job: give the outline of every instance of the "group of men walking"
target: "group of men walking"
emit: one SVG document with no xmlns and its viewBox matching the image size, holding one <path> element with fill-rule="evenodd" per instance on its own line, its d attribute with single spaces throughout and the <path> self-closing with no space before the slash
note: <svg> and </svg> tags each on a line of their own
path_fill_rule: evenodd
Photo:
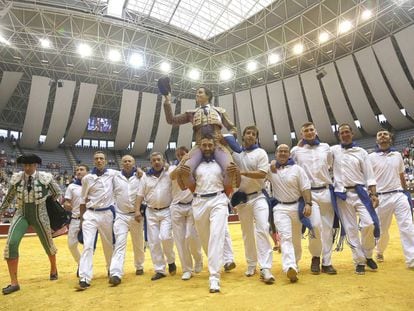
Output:
<svg viewBox="0 0 414 311">
<path fill-rule="evenodd" d="M 148 243 L 154 268 L 153 282 L 176 272 L 174 241 L 180 260 L 183 280 L 188 280 L 203 269 L 202 247 L 207 257 L 209 275 L 209 292 L 220 292 L 220 275 L 223 267 L 227 271 L 235 267 L 227 225 L 229 210 L 229 190 L 225 176 L 231 176 L 238 190 L 232 208 L 238 213 L 241 226 L 247 267 L 245 275 L 252 278 L 259 268 L 260 279 L 269 285 L 276 281 L 272 274 L 273 252 L 269 237 L 269 215 L 273 219 L 281 240 L 282 269 L 291 283 L 298 281 L 299 266 L 303 228 L 308 229 L 311 274 L 337 274 L 331 259 L 334 240 L 343 241 L 345 237 L 351 248 L 356 274 L 364 274 L 366 265 L 371 270 L 379 269 L 373 257 L 376 245 L 376 261 L 383 261 L 389 238 L 388 231 L 393 213 L 397 220 L 407 267 L 414 269 L 414 228 L 410 205 L 405 193 L 404 167 L 400 153 L 392 149 L 391 133 L 381 129 L 377 134 L 377 150 L 370 154 L 353 142 L 352 126 L 346 124 L 340 125 L 338 131 L 340 144 L 332 147 L 319 141 L 314 125 L 308 121 L 301 128 L 301 140 L 291 151 L 288 145 L 279 145 L 275 153 L 275 160 L 270 163 L 267 154 L 259 145 L 259 130 L 254 126 L 245 127 L 242 137 L 242 149 L 234 148 L 233 161 L 225 169 L 214 160 L 216 142 L 213 136 L 205 132 L 199 139 L 198 146 L 201 152 L 201 161 L 194 169 L 183 164 L 188 158 L 188 150 L 182 146 L 176 150 L 177 162 L 168 167 L 161 153 L 153 152 L 150 157 L 151 169 L 144 174 L 135 168 L 135 159 L 128 155 L 122 157 L 122 171 L 107 169 L 105 155 L 101 150 L 94 154 L 94 167 L 90 172 L 87 166 L 79 165 L 76 170 L 76 181 L 67 188 L 65 207 L 73 212 L 68 237 L 69 248 L 78 265 L 79 289 L 84 290 L 89 287 L 93 278 L 93 259 L 97 231 L 102 241 L 110 285 L 117 286 L 122 282 L 127 236 L 130 231 L 133 245 L 136 275 L 144 275 L 144 220 L 147 228 Z M 50 194 L 56 196 L 52 181 L 47 182 L 36 169 L 29 171 L 24 163 L 24 171 L 12 180 L 11 188 L 2 206 L 2 211 L 17 195 L 20 212 L 12 224 L 5 252 L 12 283 L 2 291 L 5 295 L 21 289 L 17 280 L 17 249 L 22 236 L 22 219 L 31 219 L 27 211 L 31 209 L 43 210 L 42 203 L 28 186 L 32 175 L 45 185 L 44 197 Z M 40 236 L 46 251 L 52 259 L 55 251 L 47 230 Z M 83 250 L 81 254 L 76 247 L 80 228 L 83 236 Z M 269 195 L 263 191 L 266 179 L 272 184 L 272 191 Z M 57 277 L 57 268 L 52 265 L 51 276 Z M 192 186 L 183 190 L 182 184 Z"/>
</svg>

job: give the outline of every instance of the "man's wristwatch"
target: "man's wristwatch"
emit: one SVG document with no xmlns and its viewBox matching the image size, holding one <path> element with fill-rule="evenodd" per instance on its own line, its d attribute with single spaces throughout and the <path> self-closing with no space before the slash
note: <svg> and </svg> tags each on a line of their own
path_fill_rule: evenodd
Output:
<svg viewBox="0 0 414 311">
<path fill-rule="evenodd" d="M 377 197 L 379 196 L 375 193 L 369 193 L 369 197 L 371 198 L 372 197 Z"/>
</svg>

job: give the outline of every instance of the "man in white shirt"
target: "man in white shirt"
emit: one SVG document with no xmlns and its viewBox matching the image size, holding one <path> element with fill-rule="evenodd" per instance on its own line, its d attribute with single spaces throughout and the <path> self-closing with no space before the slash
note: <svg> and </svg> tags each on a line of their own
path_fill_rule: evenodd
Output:
<svg viewBox="0 0 414 311">
<path fill-rule="evenodd" d="M 141 186 L 141 181 L 136 175 L 135 160 L 131 155 L 126 155 L 121 158 L 122 170 L 113 178 L 116 213 L 114 225 L 115 243 L 114 250 L 111 261 L 109 283 L 115 286 L 120 285 L 124 270 L 123 269 L 126 251 L 128 232 L 130 232 L 132 242 L 134 257 L 134 264 L 136 271 L 136 275 L 143 275 L 144 262 L 145 258 L 144 249 L 143 226 L 143 221 L 139 222 L 135 220 L 135 206 L 136 194 Z"/>
<path fill-rule="evenodd" d="M 282 265 L 283 272 L 287 275 L 288 279 L 293 283 L 298 280 L 297 274 L 299 270 L 298 263 L 301 258 L 302 251 L 301 247 L 302 225 L 299 215 L 302 211 L 298 211 L 303 204 L 303 216 L 308 218 L 312 212 L 312 203 L 311 186 L 305 171 L 290 158 L 290 154 L 289 147 L 284 144 L 280 144 L 275 152 L 277 172 L 269 172 L 268 176 L 273 188 L 273 194 L 278 203 L 273 209 L 275 225 L 277 227 L 281 241 Z"/>
<path fill-rule="evenodd" d="M 101 239 L 106 263 L 107 271 L 109 271 L 113 248 L 113 222 L 115 217 L 113 187 L 113 178 L 119 171 L 106 168 L 106 157 L 103 151 L 96 151 L 94 154 L 94 167 L 92 171 L 82 179 L 81 203 L 80 208 L 81 225 L 83 234 L 84 246 L 79 265 L 79 290 L 84 290 L 89 287 L 93 276 L 93 262 L 94 248 L 96 232 L 99 232 Z"/>
<path fill-rule="evenodd" d="M 378 219 L 374 209 L 378 204 L 378 200 L 376 192 L 376 183 L 374 174 L 367 153 L 363 148 L 357 147 L 353 141 L 353 135 L 352 128 L 347 124 L 343 124 L 338 127 L 340 144 L 331 147 L 334 160 L 333 167 L 335 191 L 337 198 L 339 214 L 349 243 L 351 247 L 356 274 L 362 275 L 365 274 L 365 264 L 373 271 L 377 270 L 377 265 L 372 258 L 373 252 L 375 245 L 375 235 L 379 238 L 379 230 Z"/>
<path fill-rule="evenodd" d="M 175 255 L 173 249 L 173 243 L 170 205 L 172 201 L 171 180 L 168 172 L 164 167 L 165 162 L 162 154 L 158 152 L 153 152 L 150 157 L 151 169 L 142 178 L 142 184 L 138 191 L 135 206 L 135 216 L 137 221 L 141 221 L 142 217 L 140 210 L 141 205 L 144 200 L 147 204 L 146 214 L 148 241 L 155 273 L 151 279 L 153 281 L 158 280 L 166 276 L 166 267 L 165 256 L 167 260 L 169 275 L 176 275 Z"/>
<path fill-rule="evenodd" d="M 225 239 L 225 235 L 228 218 L 228 199 L 224 191 L 224 187 L 223 180 L 224 176 L 221 168 L 214 159 L 215 142 L 212 136 L 207 134 L 201 138 L 199 147 L 202 153 L 202 161 L 196 169 L 194 175 L 196 183 L 192 207 L 196 227 L 200 237 L 203 248 L 208 258 L 208 267 L 210 275 L 209 280 L 209 287 L 210 293 L 215 293 L 220 292 L 220 272 L 222 264 Z M 240 176 L 236 166 L 233 163 L 228 169 L 228 173 L 238 177 L 238 185 L 240 182 Z M 189 177 L 189 170 L 188 166 L 179 167 L 188 173 L 183 175 Z M 184 183 L 189 182 L 185 179 Z"/>
<path fill-rule="evenodd" d="M 311 271 L 314 274 L 320 274 L 321 270 L 321 253 L 322 255 L 322 272 L 329 274 L 337 274 L 336 270 L 332 265 L 331 261 L 333 240 L 334 209 L 332 205 L 330 189 L 329 188 L 332 182 L 329 170 L 332 165 L 332 153 L 328 144 L 320 142 L 317 136 L 317 132 L 312 122 L 307 122 L 301 126 L 301 140 L 298 146 L 293 147 L 291 151 L 291 158 L 300 166 L 304 169 L 311 184 L 312 197 L 313 201 L 312 209 L 312 213 L 310 217 L 315 235 L 314 237 L 309 237 L 309 250 L 312 256 Z"/>
<path fill-rule="evenodd" d="M 407 267 L 414 270 L 414 226 L 412 218 L 411 209 L 408 199 L 404 192 L 407 188 L 404 173 L 404 163 L 400 152 L 392 148 L 392 138 L 391 133 L 387 130 L 383 129 L 378 131 L 376 137 L 377 147 L 376 151 L 370 154 L 369 158 L 372 165 L 377 184 L 377 193 L 379 197 L 379 205 L 376 211 L 380 221 L 380 225 L 381 235 L 376 247 L 377 251 L 377 259 L 380 263 L 384 261 L 384 253 L 389 241 L 389 228 L 392 220 L 392 216 L 395 215 L 400 233 L 401 241 Z"/>
<path fill-rule="evenodd" d="M 191 204 L 192 204 L 193 196 L 189 189 L 181 190 L 177 182 L 177 166 L 182 160 L 187 158 L 188 150 L 185 146 L 180 146 L 175 152 L 177 160 L 169 169 L 172 182 L 172 191 L 173 199 L 170 207 L 171 213 L 173 235 L 175 243 L 181 263 L 183 273 L 182 280 L 189 280 L 192 276 L 192 272 L 199 273 L 201 272 L 203 265 L 200 240 L 194 224 L 194 219 Z M 194 269 L 193 266 L 193 258 L 194 260 Z"/>
<path fill-rule="evenodd" d="M 243 142 L 243 151 L 240 153 L 233 153 L 233 159 L 240 169 L 241 181 L 238 192 L 246 194 L 246 200 L 236 206 L 242 230 L 247 266 L 246 276 L 251 277 L 256 273 L 256 266 L 259 262 L 261 280 L 268 284 L 274 283 L 275 279 L 271 273 L 272 263 L 272 247 L 269 241 L 269 208 L 265 197 L 262 191 L 264 187 L 264 180 L 268 172 L 269 167 L 267 154 L 265 150 L 259 147 L 257 143 L 259 132 L 256 126 L 249 126 L 244 129 L 242 138 Z"/>
<path fill-rule="evenodd" d="M 76 166 L 76 178 L 74 182 L 69 185 L 65 192 L 65 196 L 64 207 L 66 210 L 71 212 L 71 219 L 67 236 L 68 247 L 74 259 L 77 264 L 79 266 L 80 257 L 81 256 L 78 247 L 79 242 L 78 239 L 78 234 L 80 230 L 80 209 L 81 199 L 82 181 L 83 177 L 89 173 L 89 166 L 82 164 Z M 79 267 L 78 268 L 77 276 L 79 272 Z"/>
</svg>

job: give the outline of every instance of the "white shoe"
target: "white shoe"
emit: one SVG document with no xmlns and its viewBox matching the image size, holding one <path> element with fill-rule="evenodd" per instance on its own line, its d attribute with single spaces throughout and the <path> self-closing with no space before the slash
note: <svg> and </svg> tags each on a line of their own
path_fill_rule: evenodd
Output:
<svg viewBox="0 0 414 311">
<path fill-rule="evenodd" d="M 256 275 L 256 267 L 254 266 L 248 266 L 246 271 L 245 274 L 248 277 L 250 277 L 254 275 L 255 273 Z"/>
<path fill-rule="evenodd" d="M 203 262 L 201 261 L 196 263 L 195 262 L 194 268 L 194 272 L 198 274 L 199 273 L 203 270 Z"/>
<path fill-rule="evenodd" d="M 187 271 L 188 272 L 184 272 L 181 279 L 183 280 L 187 280 L 191 279 L 192 275 L 192 273 Z"/>
<path fill-rule="evenodd" d="M 264 268 L 265 269 L 261 269 L 260 276 L 264 283 L 269 284 L 273 284 L 275 281 L 275 277 L 271 274 L 270 269 Z"/>
<path fill-rule="evenodd" d="M 218 280 L 212 279 L 214 280 L 210 280 L 210 293 L 216 293 L 220 292 L 220 284 Z"/>
</svg>

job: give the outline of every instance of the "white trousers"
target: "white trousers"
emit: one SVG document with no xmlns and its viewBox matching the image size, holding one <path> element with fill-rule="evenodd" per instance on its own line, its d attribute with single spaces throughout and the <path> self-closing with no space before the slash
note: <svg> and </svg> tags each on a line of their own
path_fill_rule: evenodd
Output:
<svg viewBox="0 0 414 311">
<path fill-rule="evenodd" d="M 309 238 L 309 250 L 312 256 L 320 257 L 322 254 L 322 265 L 326 266 L 333 265 L 331 260 L 332 254 L 333 238 L 334 232 L 333 227 L 334 215 L 335 215 L 331 200 L 330 191 L 329 189 L 324 189 L 320 190 L 316 190 L 312 191 L 312 199 L 313 203 L 312 207 L 311 222 L 315 232 L 315 238 Z"/>
<path fill-rule="evenodd" d="M 366 261 L 366 258 L 372 258 L 373 250 L 375 246 L 374 229 L 373 221 L 366 208 L 359 198 L 357 193 L 353 191 L 347 191 L 347 199 L 344 201 L 340 199 L 337 200 L 339 212 L 341 217 L 342 223 L 346 232 L 347 239 L 352 251 L 353 260 L 355 265 L 365 265 Z"/>
<path fill-rule="evenodd" d="M 302 232 L 301 233 L 302 225 L 299 219 L 298 207 L 298 203 L 292 204 L 284 204 L 280 203 L 273 208 L 274 220 L 279 233 L 281 242 L 282 264 L 282 270 L 286 273 L 290 267 L 299 272 L 298 264 L 302 254 L 301 242 Z"/>
<path fill-rule="evenodd" d="M 109 271 L 113 248 L 113 223 L 114 219 L 111 210 L 101 211 L 95 211 L 87 209 L 83 216 L 82 231 L 83 231 L 84 247 L 80 260 L 79 267 L 79 273 L 80 281 L 85 281 L 89 284 L 93 276 L 93 258 L 96 233 L 98 231 L 101 239 L 106 262 L 107 271 Z"/>
<path fill-rule="evenodd" d="M 182 272 L 193 272 L 193 258 L 195 264 L 202 263 L 201 243 L 197 232 L 195 228 L 193 213 L 191 203 L 189 204 L 173 204 L 170 206 L 172 223 L 172 229 L 175 243 L 182 267 Z"/>
<path fill-rule="evenodd" d="M 223 256 L 226 231 L 228 220 L 228 199 L 226 195 L 222 193 L 214 197 L 202 198 L 194 198 L 192 206 L 195 223 L 204 251 L 208 258 L 208 267 L 210 275 L 210 280 L 219 280 L 221 268 L 223 264 Z"/>
<path fill-rule="evenodd" d="M 146 208 L 147 227 L 148 243 L 155 272 L 158 273 L 166 274 L 166 260 L 168 264 L 175 263 L 175 254 L 173 248 L 174 245 L 172 235 L 172 229 L 170 208 L 159 210 L 151 208 Z"/>
<path fill-rule="evenodd" d="M 233 250 L 231 237 L 229 231 L 228 225 L 226 225 L 225 232 L 225 236 L 223 254 L 223 264 L 235 262 L 234 261 L 234 252 Z"/>
<path fill-rule="evenodd" d="M 136 270 L 143 269 L 145 257 L 144 249 L 143 226 L 143 220 L 138 223 L 135 219 L 134 213 L 130 214 L 125 214 L 117 213 L 114 224 L 115 244 L 114 250 L 111 261 L 110 270 L 110 275 L 122 278 L 125 269 L 123 269 L 125 260 L 128 232 L 130 232 L 134 256 L 134 265 Z"/>
<path fill-rule="evenodd" d="M 269 239 L 269 210 L 267 202 L 263 195 L 259 195 L 258 197 L 254 198 L 246 203 L 238 205 L 237 209 L 241 226 L 244 244 L 246 261 L 249 267 L 256 267 L 257 263 L 259 263 L 259 267 L 263 269 L 271 269 L 272 265 L 272 257 L 273 251 Z"/>
<path fill-rule="evenodd" d="M 389 228 L 394 214 L 399 228 L 402 247 L 406 263 L 408 267 L 414 267 L 414 226 L 409 204 L 406 196 L 402 193 L 393 193 L 391 194 L 379 195 L 380 204 L 376 210 L 380 221 L 381 236 L 377 244 L 377 253 L 383 254 L 389 242 Z"/>
<path fill-rule="evenodd" d="M 78 248 L 79 243 L 77 237 L 80 230 L 80 220 L 78 219 L 71 219 L 67 236 L 67 239 L 68 247 L 76 263 L 79 265 L 80 257 L 80 252 Z"/>
</svg>

